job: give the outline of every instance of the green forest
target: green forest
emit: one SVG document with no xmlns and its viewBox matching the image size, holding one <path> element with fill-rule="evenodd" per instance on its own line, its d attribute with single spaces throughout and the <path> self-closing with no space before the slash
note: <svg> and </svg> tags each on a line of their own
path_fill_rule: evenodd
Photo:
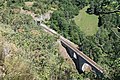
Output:
<svg viewBox="0 0 120 80">
<path fill-rule="evenodd" d="M 0 80 L 119 80 L 120 78 L 120 0 L 0 0 Z M 101 77 L 92 72 L 90 72 L 79 74 L 73 65 L 67 63 L 67 62 L 60 54 L 57 41 L 60 37 L 56 35 L 51 35 L 43 30 L 42 27 L 38 26 L 30 15 L 25 14 L 21 14 L 21 9 L 29 11 L 38 15 L 44 14 L 50 10 L 53 12 L 49 21 L 42 22 L 47 25 L 51 28 L 56 31 L 61 35 L 78 45 L 79 45 L 79 50 L 88 56 L 98 64 L 104 69 L 104 73 Z"/>
</svg>

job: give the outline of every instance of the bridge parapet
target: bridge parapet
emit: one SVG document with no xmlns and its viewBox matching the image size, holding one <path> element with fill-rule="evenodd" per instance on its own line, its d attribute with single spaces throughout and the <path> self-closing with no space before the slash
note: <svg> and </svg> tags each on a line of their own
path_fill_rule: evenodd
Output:
<svg viewBox="0 0 120 80">
<path fill-rule="evenodd" d="M 78 49 L 75 44 L 68 40 L 62 36 L 60 36 L 60 40 L 62 45 L 67 51 L 68 54 L 75 64 L 76 65 L 76 69 L 77 69 L 79 73 L 84 73 L 82 72 L 87 71 L 85 69 L 85 65 L 83 64 L 87 64 L 87 65 L 86 69 L 90 68 L 88 69 L 91 69 L 88 71 L 92 71 L 96 73 L 97 74 L 102 74 L 103 73 L 103 69 L 98 65 L 97 64 L 96 62 L 95 62 L 84 54 L 84 53 L 79 50 Z M 41 24 L 42 27 L 49 32 L 55 35 L 59 35 L 57 32 L 51 29 L 45 25 L 43 24 Z"/>
</svg>

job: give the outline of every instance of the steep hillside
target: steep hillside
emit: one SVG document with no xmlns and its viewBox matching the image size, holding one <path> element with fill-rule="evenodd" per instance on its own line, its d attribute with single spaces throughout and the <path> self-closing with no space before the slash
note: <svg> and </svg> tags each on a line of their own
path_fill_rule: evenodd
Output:
<svg viewBox="0 0 120 80">
<path fill-rule="evenodd" d="M 0 59 L 1 63 L 0 64 L 1 69 L 0 72 L 1 79 L 12 80 L 34 80 L 32 79 L 41 80 L 46 80 L 53 79 L 51 80 L 58 79 L 62 79 L 73 78 L 73 77 L 78 75 L 76 71 L 71 64 L 66 63 L 66 62 L 60 54 L 59 51 L 59 45 L 57 41 L 57 36 L 54 36 L 47 33 L 42 30 L 41 27 L 34 24 L 28 25 L 30 24 L 23 24 L 19 26 L 21 27 L 16 28 L 15 25 L 12 25 L 0 23 L 0 50 L 1 54 Z M 29 17 L 31 16 L 24 15 L 24 17 Z M 15 15 L 19 15 L 21 14 L 17 14 Z M 22 21 L 22 19 L 19 20 Z"/>
<path fill-rule="evenodd" d="M 46 80 L 72 80 L 76 79 L 79 80 L 83 80 L 86 78 L 92 80 L 119 80 L 120 76 L 120 38 L 119 34 L 120 20 L 120 11 L 119 13 L 120 7 L 120 1 L 118 0 L 6 0 L 0 0 L 0 73 L 1 79 L 10 80 Z M 102 76 L 97 76 L 94 72 L 90 73 L 84 73 L 80 75 L 79 75 L 73 67 L 65 62 L 65 61 L 60 55 L 58 49 L 59 46 L 57 42 L 58 36 L 49 35 L 48 33 L 44 32 L 40 26 L 37 26 L 30 15 L 20 13 L 21 10 L 25 10 L 38 15 L 35 16 L 38 16 L 47 12 L 52 10 L 53 11 L 52 16 L 48 22 L 47 20 L 47 24 L 53 29 L 66 38 L 77 44 L 80 48 L 79 49 L 100 65 L 104 68 L 105 72 L 106 73 Z M 87 6 L 90 5 L 86 12 L 84 10 L 85 15 L 94 15 L 98 16 L 98 26 L 98 31 L 96 28 L 95 31 L 91 31 L 92 35 L 91 34 L 87 34 L 88 36 L 85 35 L 85 30 L 87 30 L 89 26 L 83 26 L 81 27 L 85 29 L 84 30 L 80 29 L 78 24 L 74 21 L 75 16 L 83 17 L 86 19 L 82 22 L 86 24 L 83 25 L 88 25 L 87 21 L 88 17 L 80 16 L 81 12 L 78 11 L 81 9 L 85 9 L 83 8 Z M 97 18 L 95 18 L 96 20 L 92 23 L 96 25 L 97 25 L 97 20 L 96 22 Z M 93 21 L 90 17 L 90 23 Z M 114 10 L 118 10 L 118 12 L 114 12 Z M 92 32 L 94 32 L 94 36 L 93 34 Z M 93 28 L 92 24 L 89 25 L 91 25 Z M 80 23 L 79 20 L 78 23 Z"/>
<path fill-rule="evenodd" d="M 43 31 L 41 27 L 36 25 L 36 24 L 30 15 L 22 14 L 20 12 L 20 8 L 25 6 L 23 2 L 17 2 L 17 0 L 10 1 L 6 2 L 3 1 L 0 6 L 0 80 L 51 80 L 61 80 L 61 79 L 65 80 L 69 79 L 73 79 L 75 76 L 79 78 L 79 77 L 82 78 L 82 76 L 78 76 L 78 74 L 74 67 L 70 64 L 70 65 L 67 63 L 66 62 L 60 54 L 59 49 L 59 45 L 57 41 L 58 37 L 59 36 L 54 36 L 47 33 Z"/>
</svg>

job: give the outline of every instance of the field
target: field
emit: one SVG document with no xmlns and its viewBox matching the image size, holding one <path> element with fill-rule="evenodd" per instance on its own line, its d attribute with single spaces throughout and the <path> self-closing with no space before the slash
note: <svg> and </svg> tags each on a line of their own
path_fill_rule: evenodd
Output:
<svg viewBox="0 0 120 80">
<path fill-rule="evenodd" d="M 81 10 L 80 11 L 78 15 L 79 16 L 77 16 L 74 18 L 75 22 L 79 27 L 81 30 L 82 31 L 84 32 L 86 36 L 91 36 L 95 34 L 97 32 L 98 28 L 97 25 L 98 27 L 98 17 L 94 15 L 90 15 L 86 13 L 86 11 L 89 6 L 87 6 Z"/>
</svg>

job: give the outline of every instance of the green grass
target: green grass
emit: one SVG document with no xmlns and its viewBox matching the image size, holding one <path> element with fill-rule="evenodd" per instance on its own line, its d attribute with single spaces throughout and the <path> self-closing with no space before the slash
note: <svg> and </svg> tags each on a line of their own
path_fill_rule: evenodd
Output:
<svg viewBox="0 0 120 80">
<path fill-rule="evenodd" d="M 78 15 L 78 17 L 77 15 L 74 19 L 76 24 L 79 26 L 80 30 L 84 32 L 86 36 L 91 36 L 95 34 L 97 32 L 98 28 L 98 17 L 94 15 L 90 15 L 86 13 L 86 11 L 89 6 L 87 6 L 81 10 L 80 11 Z"/>
</svg>

